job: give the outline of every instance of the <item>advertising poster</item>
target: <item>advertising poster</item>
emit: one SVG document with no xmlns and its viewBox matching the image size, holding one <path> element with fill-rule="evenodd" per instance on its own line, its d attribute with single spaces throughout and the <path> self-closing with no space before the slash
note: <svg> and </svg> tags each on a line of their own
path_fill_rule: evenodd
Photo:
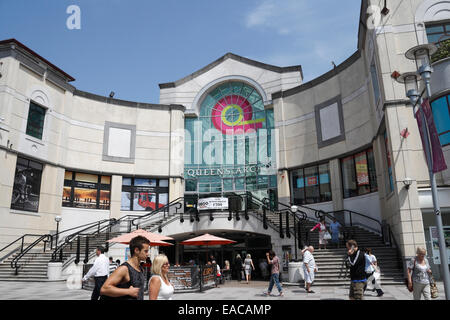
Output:
<svg viewBox="0 0 450 320">
<path fill-rule="evenodd" d="M 202 199 L 198 199 L 198 209 L 201 210 L 227 210 L 228 208 L 228 198 L 206 198 Z"/>
<path fill-rule="evenodd" d="M 39 196 L 41 180 L 42 168 L 40 164 L 19 158 L 17 162 L 17 166 L 14 179 L 13 193 L 11 203 L 11 208 L 13 209 L 38 212 Z"/>
<path fill-rule="evenodd" d="M 430 238 L 432 246 L 432 250 L 433 260 L 434 264 L 441 264 L 440 254 L 439 249 L 438 232 L 436 227 L 430 227 Z M 446 226 L 442 228 L 444 229 L 444 235 L 447 251 L 448 260 L 448 264 L 450 264 L 450 226 Z"/>
<path fill-rule="evenodd" d="M 365 152 L 363 153 L 355 156 L 355 160 L 357 177 L 357 182 L 359 186 L 365 185 L 369 185 L 369 177 L 368 172 L 367 159 L 366 157 Z"/>
</svg>

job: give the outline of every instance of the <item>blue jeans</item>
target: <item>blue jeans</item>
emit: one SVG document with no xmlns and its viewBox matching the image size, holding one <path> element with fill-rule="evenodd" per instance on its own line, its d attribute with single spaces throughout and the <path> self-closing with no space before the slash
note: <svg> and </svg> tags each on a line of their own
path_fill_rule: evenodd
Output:
<svg viewBox="0 0 450 320">
<path fill-rule="evenodd" d="M 282 288 L 280 284 L 279 277 L 279 273 L 273 273 L 275 274 L 271 274 L 269 286 L 268 291 L 268 293 L 272 293 L 271 292 L 273 288 L 274 284 L 276 284 L 277 288 L 280 293 L 282 292 Z"/>
</svg>

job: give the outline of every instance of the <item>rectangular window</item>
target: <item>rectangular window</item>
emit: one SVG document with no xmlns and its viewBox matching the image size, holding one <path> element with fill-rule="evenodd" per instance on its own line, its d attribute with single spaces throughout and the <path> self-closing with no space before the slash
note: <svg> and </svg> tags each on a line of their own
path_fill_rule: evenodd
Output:
<svg viewBox="0 0 450 320">
<path fill-rule="evenodd" d="M 374 94 L 375 100 L 375 104 L 377 105 L 379 101 L 380 97 L 380 89 L 378 79 L 378 75 L 376 66 L 375 62 L 375 58 L 374 58 L 371 64 L 370 68 L 372 83 Z"/>
<path fill-rule="evenodd" d="M 330 201 L 332 200 L 331 191 L 331 186 L 329 170 L 329 164 L 327 163 L 316 166 L 313 166 L 296 170 L 292 172 L 293 198 L 294 204 L 299 204 L 299 205 L 316 203 Z"/>
<path fill-rule="evenodd" d="M 123 177 L 122 182 L 122 190 L 121 211 L 152 211 L 163 207 L 168 204 L 168 193 L 169 195 L 168 179 L 140 178 Z M 196 188 L 196 180 L 186 180 L 186 188 Z"/>
<path fill-rule="evenodd" d="M 29 160 L 24 158 L 18 157 L 17 160 L 11 204 L 11 209 L 23 210 L 25 211 L 38 212 L 41 181 L 43 165 L 37 162 Z"/>
<path fill-rule="evenodd" d="M 428 25 L 426 27 L 426 31 L 428 39 L 428 42 L 431 43 L 435 44 L 439 47 L 439 43 L 444 41 L 450 39 L 450 25 L 447 21 L 447 23 L 443 23 Z"/>
<path fill-rule="evenodd" d="M 30 102 L 28 117 L 27 123 L 26 134 L 36 138 L 38 139 L 42 139 L 43 134 L 44 122 L 45 117 L 46 109 L 38 105 L 33 102 Z"/>
<path fill-rule="evenodd" d="M 111 178 L 110 176 L 106 176 L 76 172 L 66 171 L 65 174 L 62 203 L 62 207 L 70 207 L 86 209 L 91 209 L 110 210 L 110 200 Z"/>
<path fill-rule="evenodd" d="M 434 119 L 438 135 L 439 135 L 440 142 L 442 146 L 450 145 L 450 95 L 447 95 L 434 100 L 431 104 Z"/>
<path fill-rule="evenodd" d="M 384 134 L 385 144 L 386 161 L 387 165 L 387 178 L 386 189 L 388 192 L 388 194 L 392 192 L 393 192 L 394 188 L 393 177 L 391 161 L 391 156 L 389 147 L 389 143 L 387 134 L 386 130 Z"/>
<path fill-rule="evenodd" d="M 344 198 L 347 198 L 367 194 L 378 190 L 376 177 L 375 160 L 374 162 L 373 148 L 370 149 L 345 158 L 341 159 L 341 167 L 342 179 Z"/>
</svg>

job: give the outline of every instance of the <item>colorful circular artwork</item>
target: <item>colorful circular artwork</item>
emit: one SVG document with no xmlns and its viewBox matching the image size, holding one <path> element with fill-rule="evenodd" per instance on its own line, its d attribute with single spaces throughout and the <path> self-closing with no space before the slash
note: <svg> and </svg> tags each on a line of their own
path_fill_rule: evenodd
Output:
<svg viewBox="0 0 450 320">
<path fill-rule="evenodd" d="M 215 128 L 223 133 L 223 134 L 228 135 L 248 133 L 255 132 L 263 126 L 264 119 L 253 119 L 253 110 L 252 106 L 248 100 L 238 95 L 230 95 L 223 98 L 217 102 L 212 111 L 212 121 Z"/>
</svg>

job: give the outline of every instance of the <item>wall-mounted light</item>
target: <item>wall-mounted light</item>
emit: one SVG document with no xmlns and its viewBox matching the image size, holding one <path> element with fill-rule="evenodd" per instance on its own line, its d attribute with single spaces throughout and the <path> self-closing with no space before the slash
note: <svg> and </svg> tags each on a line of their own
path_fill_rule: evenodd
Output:
<svg viewBox="0 0 450 320">
<path fill-rule="evenodd" d="M 294 213 L 296 213 L 298 209 L 299 208 L 295 205 L 292 205 L 291 207 L 291 211 Z"/>
<path fill-rule="evenodd" d="M 113 92 L 112 90 L 109 95 L 110 98 L 113 98 L 115 94 L 114 90 Z"/>
<path fill-rule="evenodd" d="M 409 190 L 409 189 L 413 182 L 413 179 L 407 177 L 407 179 L 406 177 L 403 181 L 404 184 L 406 189 Z"/>
</svg>

